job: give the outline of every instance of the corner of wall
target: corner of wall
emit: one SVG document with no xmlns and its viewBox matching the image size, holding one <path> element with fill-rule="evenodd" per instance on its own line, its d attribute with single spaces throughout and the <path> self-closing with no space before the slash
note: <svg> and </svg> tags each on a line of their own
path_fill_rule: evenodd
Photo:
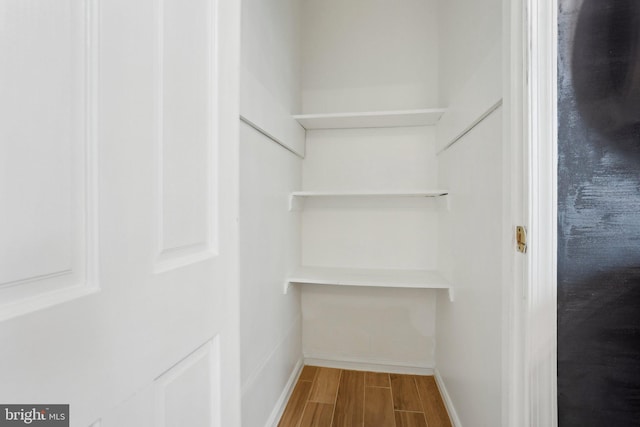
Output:
<svg viewBox="0 0 640 427">
<path fill-rule="evenodd" d="M 462 423 L 461 423 L 455 408 L 452 400 L 449 394 L 444 381 L 441 375 L 437 369 L 434 369 L 434 374 L 437 385 L 440 393 L 443 399 L 450 419 L 454 427 L 462 427 Z"/>
<path fill-rule="evenodd" d="M 272 412 L 264 426 L 266 427 L 277 427 L 286 407 L 286 406 L 304 366 L 304 361 L 301 357 L 296 364 L 280 396 L 275 404 Z"/>
</svg>

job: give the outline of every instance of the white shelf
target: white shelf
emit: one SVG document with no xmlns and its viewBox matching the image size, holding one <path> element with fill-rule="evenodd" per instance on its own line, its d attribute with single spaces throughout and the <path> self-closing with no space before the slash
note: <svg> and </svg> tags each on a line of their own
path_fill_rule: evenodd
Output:
<svg viewBox="0 0 640 427">
<path fill-rule="evenodd" d="M 294 210 L 295 200 L 299 198 L 320 197 L 354 197 L 358 198 L 387 197 L 395 198 L 416 197 L 439 197 L 448 195 L 448 190 L 435 189 L 433 190 L 395 191 L 298 191 L 290 193 L 289 210 Z"/>
<path fill-rule="evenodd" d="M 444 113 L 446 109 L 418 109 L 416 110 L 386 111 L 343 113 L 294 115 L 293 117 L 307 130 L 322 129 L 372 128 L 393 127 L 427 126 L 436 124 Z"/>
<path fill-rule="evenodd" d="M 450 283 L 440 274 L 436 271 L 428 270 L 404 270 L 370 269 L 333 268 L 325 267 L 299 267 L 288 279 L 284 291 L 287 293 L 291 283 L 322 285 L 345 286 L 381 287 L 394 288 L 444 289 L 449 289 L 449 297 L 453 301 L 453 290 Z"/>
</svg>

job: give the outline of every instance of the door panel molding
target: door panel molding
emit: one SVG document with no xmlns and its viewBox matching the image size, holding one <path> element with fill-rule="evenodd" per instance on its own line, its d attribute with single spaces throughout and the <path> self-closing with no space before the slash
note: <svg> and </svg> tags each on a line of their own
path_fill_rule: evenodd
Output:
<svg viewBox="0 0 640 427">
<path fill-rule="evenodd" d="M 218 335 L 157 378 L 155 382 L 155 398 L 156 406 L 154 413 L 156 417 L 155 426 L 160 427 L 179 427 L 186 425 L 197 427 L 220 427 L 221 394 L 220 359 L 220 341 Z"/>
<path fill-rule="evenodd" d="M 54 7 L 41 0 L 30 0 L 29 13 L 17 13 L 3 38 L 7 41 L 0 48 L 14 65 L 3 68 L 2 79 L 13 86 L 3 91 L 6 104 L 0 106 L 13 121 L 4 125 L 3 138 L 13 143 L 4 145 L 2 154 L 6 161 L 7 178 L 0 187 L 0 191 L 9 208 L 0 215 L 5 237 L 0 244 L 0 301 L 0 320 L 43 308 L 98 290 L 98 144 L 97 137 L 98 115 L 99 13 L 98 0 L 68 1 L 67 7 Z M 50 36 L 43 40 L 32 39 L 30 35 L 34 29 Z M 28 79 L 23 78 L 25 71 L 31 73 Z"/>
<path fill-rule="evenodd" d="M 155 132 L 157 180 L 157 234 L 155 272 L 160 273 L 193 264 L 216 256 L 218 247 L 217 194 L 218 151 L 216 98 L 217 94 L 217 2 L 213 0 L 199 0 L 190 4 L 188 8 L 179 0 L 157 0 L 155 4 L 156 46 L 155 56 L 156 126 Z M 189 49 L 183 49 L 184 43 L 190 43 Z M 202 94 L 201 86 L 208 88 Z"/>
</svg>

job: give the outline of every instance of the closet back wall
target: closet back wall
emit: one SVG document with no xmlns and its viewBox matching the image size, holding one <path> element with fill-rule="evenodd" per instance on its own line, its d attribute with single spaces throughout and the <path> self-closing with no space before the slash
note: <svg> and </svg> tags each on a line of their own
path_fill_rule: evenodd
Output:
<svg viewBox="0 0 640 427">
<path fill-rule="evenodd" d="M 302 1 L 302 112 L 309 114 L 438 108 L 438 50 L 436 0 L 373 1 L 367 0 Z M 353 362 L 362 367 L 377 363 L 382 370 L 403 367 L 425 373 L 434 366 L 435 290 L 381 289 L 304 285 L 302 296 L 304 354 L 306 358 L 327 363 Z M 303 264 L 330 267 L 395 269 L 428 269 L 436 267 L 437 203 L 434 199 L 374 199 L 307 200 L 303 214 L 302 236 Z M 435 189 L 437 173 L 433 127 L 323 130 L 307 132 L 307 154 L 303 164 L 303 189 L 337 191 L 403 191 Z"/>
<path fill-rule="evenodd" d="M 369 0 L 324 0 L 320 1 L 303 1 L 302 98 L 302 112 L 311 114 L 362 111 L 418 109 L 435 107 L 438 101 L 437 67 L 438 49 L 436 11 L 436 0 L 373 1 Z"/>
<path fill-rule="evenodd" d="M 328 361 L 340 361 L 419 368 L 416 372 L 428 373 L 434 365 L 435 327 L 435 290 L 326 287 L 309 285 L 304 287 L 302 297 L 304 354 L 306 358 Z M 434 198 L 414 198 L 396 199 L 373 198 L 340 200 L 307 200 L 302 219 L 302 265 L 349 268 L 401 270 L 437 269 L 437 240 L 438 200 Z M 436 188 L 437 169 L 433 127 L 400 127 L 381 129 L 320 130 L 307 132 L 307 154 L 303 164 L 303 185 L 306 190 L 329 190 L 346 191 L 369 190 L 386 191 Z"/>
<path fill-rule="evenodd" d="M 437 198 L 407 198 L 390 201 L 377 199 L 343 200 L 307 200 L 303 217 L 302 233 L 303 245 L 302 264 L 330 267 L 395 269 L 437 269 Z M 307 154 L 303 164 L 303 187 L 307 191 L 321 190 L 355 191 L 364 190 L 389 191 L 437 188 L 437 168 L 433 127 L 406 127 L 381 129 L 320 130 L 307 132 Z"/>
</svg>

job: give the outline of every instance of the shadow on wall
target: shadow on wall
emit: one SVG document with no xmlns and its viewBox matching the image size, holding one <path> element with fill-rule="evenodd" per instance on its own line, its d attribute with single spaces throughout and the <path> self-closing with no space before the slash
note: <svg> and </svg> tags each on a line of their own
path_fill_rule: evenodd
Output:
<svg viewBox="0 0 640 427">
<path fill-rule="evenodd" d="M 633 135 L 636 144 L 640 144 L 640 2 L 636 0 L 618 0 L 614 1 L 586 0 L 581 7 L 576 26 L 572 63 L 572 76 L 578 110 L 589 125 L 606 137 L 617 140 L 621 137 L 621 142 L 629 141 L 628 136 Z"/>
</svg>

